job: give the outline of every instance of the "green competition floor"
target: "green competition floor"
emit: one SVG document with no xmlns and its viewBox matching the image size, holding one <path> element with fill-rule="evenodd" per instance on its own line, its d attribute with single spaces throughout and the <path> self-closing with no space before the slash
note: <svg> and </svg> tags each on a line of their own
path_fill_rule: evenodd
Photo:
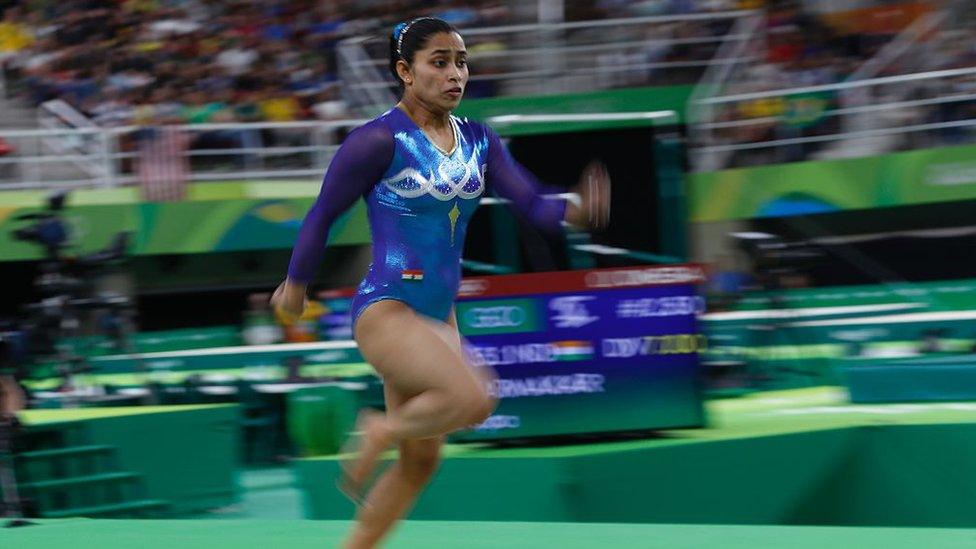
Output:
<svg viewBox="0 0 976 549">
<path fill-rule="evenodd" d="M 249 469 L 243 469 L 238 472 L 238 482 L 241 488 L 240 501 L 224 507 L 212 509 L 205 512 L 181 518 L 199 520 L 272 520 L 287 519 L 300 520 L 306 518 L 302 500 L 304 496 L 302 489 L 297 483 L 294 472 L 289 465 Z"/>
<path fill-rule="evenodd" d="M 976 530 L 946 529 L 793 527 L 771 526 L 633 525 L 621 524 L 450 522 L 405 522 L 385 547 L 393 549 L 419 548 L 430 549 L 453 548 L 543 548 L 576 549 L 604 547 L 690 549 L 713 548 L 733 549 L 780 548 L 803 549 L 883 547 L 889 549 L 932 547 L 943 549 L 970 548 L 976 545 Z M 248 547 L 337 548 L 350 523 L 338 521 L 159 521 L 70 519 L 57 521 L 43 521 L 38 525 L 12 529 L 0 529 L 0 546 L 22 549 L 49 549 L 67 547 L 74 549 L 126 549 L 136 547 L 143 549 L 204 549 Z"/>
</svg>

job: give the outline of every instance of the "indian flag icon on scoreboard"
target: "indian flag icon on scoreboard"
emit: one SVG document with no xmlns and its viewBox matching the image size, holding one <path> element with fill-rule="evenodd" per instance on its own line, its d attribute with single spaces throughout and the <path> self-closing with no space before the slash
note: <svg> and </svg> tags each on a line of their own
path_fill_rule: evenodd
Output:
<svg viewBox="0 0 976 549">
<path fill-rule="evenodd" d="M 550 344 L 552 349 L 553 357 L 556 361 L 571 361 L 592 360 L 594 353 L 592 342 L 577 340 L 568 340 L 566 341 L 557 341 Z"/>
</svg>

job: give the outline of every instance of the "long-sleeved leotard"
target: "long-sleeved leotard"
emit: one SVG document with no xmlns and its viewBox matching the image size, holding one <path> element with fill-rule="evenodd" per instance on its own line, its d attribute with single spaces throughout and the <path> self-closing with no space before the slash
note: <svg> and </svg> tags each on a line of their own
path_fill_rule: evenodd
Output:
<svg viewBox="0 0 976 549">
<path fill-rule="evenodd" d="M 373 260 L 352 302 L 353 322 L 369 304 L 385 299 L 401 300 L 419 313 L 441 321 L 447 320 L 460 283 L 460 262 L 467 225 L 486 187 L 512 202 L 515 209 L 540 229 L 549 232 L 561 231 L 566 201 L 542 196 L 538 182 L 512 158 L 495 133 L 486 126 L 451 116 L 456 145 L 449 155 L 442 152 L 402 110 L 394 108 L 351 133 L 336 154 L 324 178 L 320 194 L 302 224 L 289 266 L 289 279 L 304 283 L 311 281 L 320 262 L 333 221 L 361 196 L 365 197 L 373 245 Z"/>
</svg>

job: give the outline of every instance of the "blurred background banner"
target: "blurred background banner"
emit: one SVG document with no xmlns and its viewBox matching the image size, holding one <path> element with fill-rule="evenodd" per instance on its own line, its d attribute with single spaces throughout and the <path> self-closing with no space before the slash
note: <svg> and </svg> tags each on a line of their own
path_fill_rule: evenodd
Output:
<svg viewBox="0 0 976 549">
<path fill-rule="evenodd" d="M 787 216 L 848 210 L 880 208 L 976 199 L 976 146 L 961 146 L 913 151 L 863 158 L 803 162 L 693 174 L 689 175 L 690 217 L 696 222 Z"/>
<path fill-rule="evenodd" d="M 291 185 L 294 194 L 305 195 L 300 198 L 247 198 L 251 196 L 272 195 L 282 192 L 287 183 L 225 183 L 220 185 L 190 186 L 186 200 L 174 202 L 142 202 L 127 189 L 81 192 L 72 195 L 72 206 L 67 220 L 73 235 L 73 247 L 80 251 L 90 251 L 105 245 L 117 231 L 126 230 L 134 234 L 130 253 L 136 255 L 189 254 L 286 248 L 294 242 L 304 216 L 318 192 L 318 186 L 313 184 Z M 37 246 L 14 238 L 14 231 L 26 225 L 16 217 L 40 211 L 37 207 L 10 206 L 0 211 L 0 261 L 16 261 L 38 259 L 42 255 Z M 364 207 L 360 203 L 338 221 L 329 241 L 336 245 L 367 244 L 369 236 Z M 23 191 L 16 202 L 37 203 L 43 194 Z"/>
<path fill-rule="evenodd" d="M 671 111 L 675 113 L 675 122 L 679 122 L 684 114 L 684 108 L 693 90 L 692 85 L 676 85 L 674 86 L 629 88 L 596 92 L 522 97 L 496 97 L 463 101 L 457 111 L 457 115 L 479 120 L 490 120 L 503 135 L 512 137 L 531 134 L 560 133 L 590 129 L 606 129 L 614 127 L 643 126 L 647 123 L 639 119 L 619 120 L 610 123 L 606 120 L 567 122 L 540 122 L 509 125 L 495 121 L 495 117 L 519 115 L 538 115 L 624 113 Z"/>
</svg>

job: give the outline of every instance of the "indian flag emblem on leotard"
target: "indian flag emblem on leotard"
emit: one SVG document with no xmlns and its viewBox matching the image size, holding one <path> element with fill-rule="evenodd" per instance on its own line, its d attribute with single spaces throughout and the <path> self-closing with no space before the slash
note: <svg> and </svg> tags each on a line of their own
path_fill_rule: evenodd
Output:
<svg viewBox="0 0 976 549">
<path fill-rule="evenodd" d="M 571 340 L 569 341 L 558 341 L 550 343 L 553 357 L 557 361 L 572 361 L 589 360 L 593 358 L 594 352 L 592 344 L 588 341 Z"/>
<path fill-rule="evenodd" d="M 422 281 L 424 276 L 423 270 L 403 270 L 401 276 L 402 280 L 413 281 Z"/>
</svg>

